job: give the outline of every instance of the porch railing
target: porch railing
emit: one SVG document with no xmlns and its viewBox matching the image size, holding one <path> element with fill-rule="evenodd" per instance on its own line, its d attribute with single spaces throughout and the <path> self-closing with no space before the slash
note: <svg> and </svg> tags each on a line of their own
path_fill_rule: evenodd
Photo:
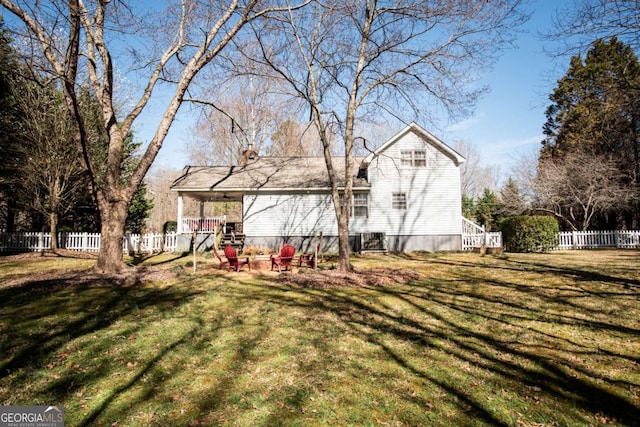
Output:
<svg viewBox="0 0 640 427">
<path fill-rule="evenodd" d="M 463 232 L 462 239 L 462 249 L 465 251 L 470 251 L 483 246 L 488 247 L 502 247 L 503 244 L 502 239 L 502 233 L 498 232 L 486 232 L 484 227 L 476 224 L 462 216 L 462 228 Z"/>
<path fill-rule="evenodd" d="M 225 227 L 226 221 L 226 215 L 218 217 L 210 217 L 206 218 L 196 217 L 182 217 L 182 228 L 180 229 L 182 233 L 191 233 L 195 232 L 200 233 L 211 233 L 215 231 L 216 227 L 221 226 Z"/>
</svg>

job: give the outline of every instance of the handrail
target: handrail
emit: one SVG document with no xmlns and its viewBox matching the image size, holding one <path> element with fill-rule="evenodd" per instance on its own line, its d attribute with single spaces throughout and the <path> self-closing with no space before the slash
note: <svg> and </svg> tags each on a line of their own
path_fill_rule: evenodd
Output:
<svg viewBox="0 0 640 427">
<path fill-rule="evenodd" d="M 464 217 L 462 217 L 462 222 L 463 234 L 481 234 L 485 232 L 485 228 Z"/>
<path fill-rule="evenodd" d="M 226 225 L 226 215 L 218 217 L 182 217 L 182 233 L 211 233 L 215 232 L 216 228 L 217 227 Z"/>
</svg>

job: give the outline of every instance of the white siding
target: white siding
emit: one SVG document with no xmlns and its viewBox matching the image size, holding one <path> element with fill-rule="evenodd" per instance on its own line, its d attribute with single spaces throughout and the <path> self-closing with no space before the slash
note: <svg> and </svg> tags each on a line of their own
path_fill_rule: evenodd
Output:
<svg viewBox="0 0 640 427">
<path fill-rule="evenodd" d="M 390 250 L 460 250 L 462 234 L 460 172 L 452 158 L 414 132 L 408 132 L 372 160 L 368 170 L 368 177 L 371 187 L 368 197 L 368 218 L 350 217 L 350 235 L 371 232 L 383 232 L 387 235 Z M 260 244 L 273 245 L 274 238 L 307 238 L 321 232 L 325 237 L 337 236 L 337 225 L 333 206 L 329 195 L 325 193 L 300 191 L 296 194 L 255 192 L 244 195 L 244 233 Z M 426 167 L 401 166 L 401 154 L 403 150 L 423 150 L 426 154 Z M 393 193 L 405 193 L 407 210 L 399 210 L 392 207 Z"/>
<path fill-rule="evenodd" d="M 248 236 L 262 237 L 277 236 L 287 237 L 292 236 L 312 236 L 315 232 L 327 235 L 337 235 L 337 225 L 332 202 L 329 195 L 316 193 L 301 193 L 299 194 L 247 194 L 244 198 L 244 214 L 243 227 L 244 233 Z"/>
<path fill-rule="evenodd" d="M 461 215 L 460 172 L 453 160 L 414 133 L 410 132 L 374 159 L 369 167 L 369 178 L 371 189 L 369 199 L 370 213 L 367 221 L 352 221 L 352 232 L 384 232 L 388 235 L 411 235 L 416 236 L 461 235 Z M 416 167 L 400 166 L 400 152 L 403 150 L 426 150 L 426 167 Z M 392 193 L 406 193 L 407 210 L 392 209 Z"/>
</svg>

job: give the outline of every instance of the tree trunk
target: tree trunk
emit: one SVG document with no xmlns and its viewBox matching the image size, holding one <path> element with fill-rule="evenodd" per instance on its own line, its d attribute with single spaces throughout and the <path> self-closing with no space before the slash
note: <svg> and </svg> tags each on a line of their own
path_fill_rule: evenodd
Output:
<svg viewBox="0 0 640 427">
<path fill-rule="evenodd" d="M 349 212 L 343 212 L 338 217 L 338 244 L 339 248 L 338 266 L 338 270 L 344 272 L 350 271 L 350 258 L 349 233 Z"/>
<path fill-rule="evenodd" d="M 110 202 L 108 206 L 101 210 L 101 235 L 100 250 L 94 271 L 101 274 L 117 274 L 123 271 L 126 267 L 123 258 L 123 248 L 124 226 L 126 218 L 128 204 L 124 201 Z"/>
<path fill-rule="evenodd" d="M 9 233 L 13 233 L 15 230 L 15 224 L 17 208 L 15 198 L 11 196 L 7 198 L 6 217 L 6 231 Z"/>
<path fill-rule="evenodd" d="M 50 250 L 57 250 L 59 247 L 58 237 L 57 235 L 58 215 L 55 213 L 49 213 L 50 231 Z"/>
</svg>

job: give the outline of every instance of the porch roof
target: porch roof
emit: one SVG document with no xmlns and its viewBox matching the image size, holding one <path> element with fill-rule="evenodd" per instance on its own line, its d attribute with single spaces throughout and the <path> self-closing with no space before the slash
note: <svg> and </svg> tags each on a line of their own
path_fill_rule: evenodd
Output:
<svg viewBox="0 0 640 427">
<path fill-rule="evenodd" d="M 181 176 L 176 179 L 171 187 L 172 191 L 195 192 L 232 192 L 255 191 L 298 191 L 307 190 L 326 191 L 330 189 L 328 175 L 323 157 L 259 157 L 242 166 L 186 166 L 183 170 Z M 364 178 L 357 178 L 358 169 L 362 158 L 355 159 L 353 190 L 368 190 L 370 186 Z M 344 186 L 344 157 L 333 159 L 340 186 Z"/>
</svg>

